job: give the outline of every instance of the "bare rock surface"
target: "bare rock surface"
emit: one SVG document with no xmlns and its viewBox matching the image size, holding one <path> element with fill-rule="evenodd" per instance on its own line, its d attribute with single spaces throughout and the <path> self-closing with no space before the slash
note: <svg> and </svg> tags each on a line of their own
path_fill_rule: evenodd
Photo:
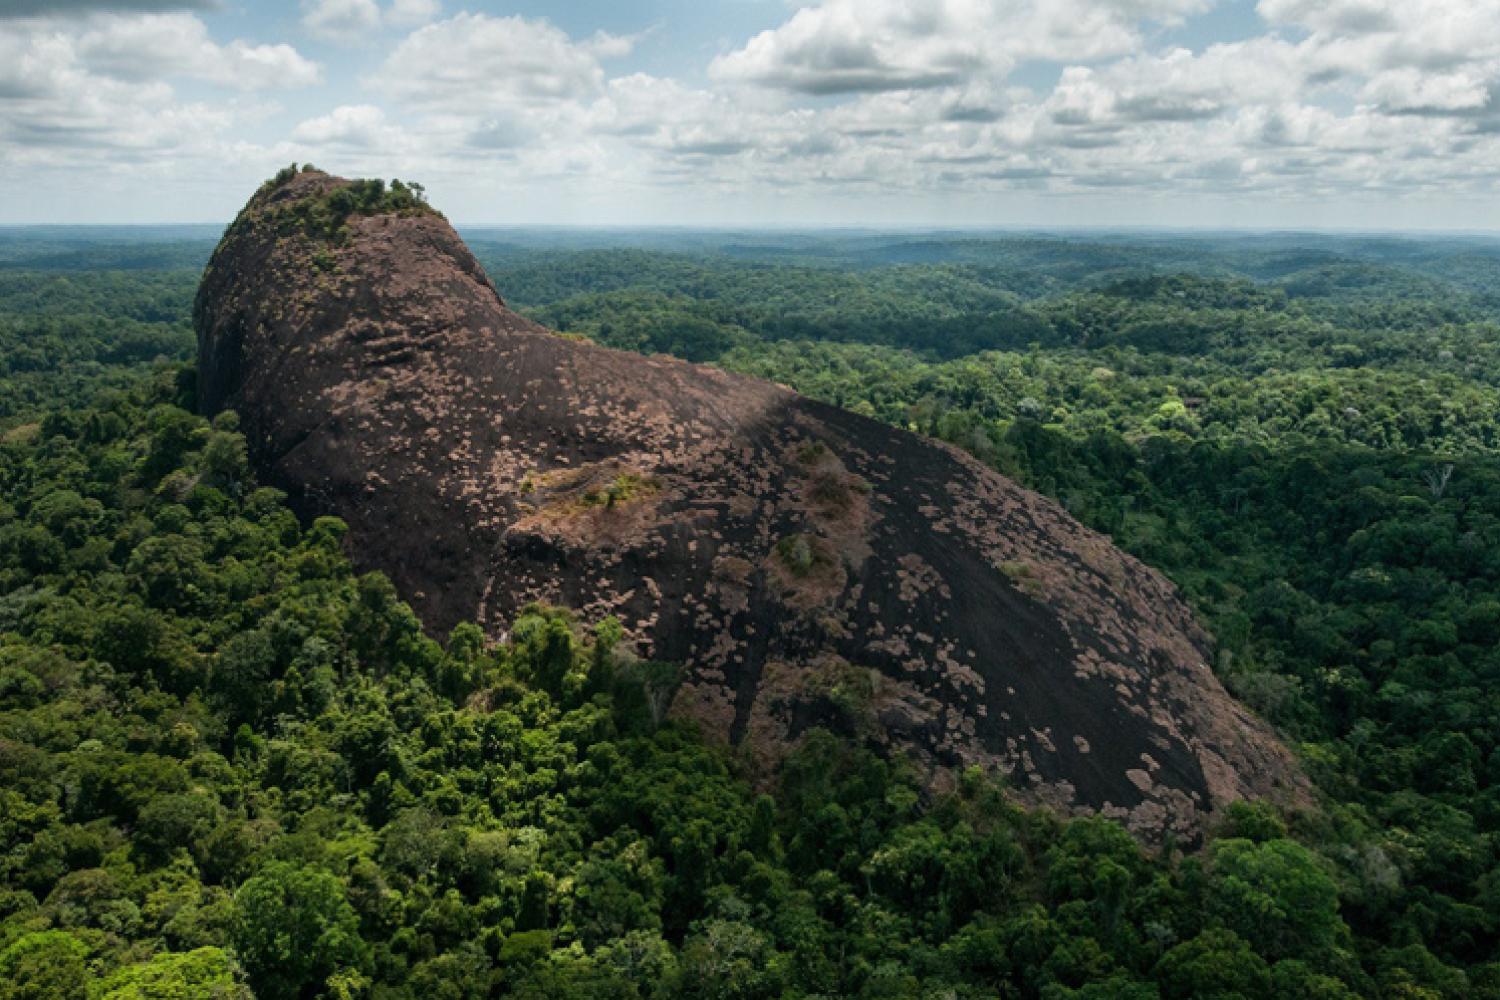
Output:
<svg viewBox="0 0 1500 1000">
<path fill-rule="evenodd" d="M 1303 800 L 1306 786 L 1283 745 L 1225 692 L 1206 664 L 1208 640 L 1171 584 L 1047 501 L 940 443 L 806 399 L 776 385 L 676 360 L 614 351 L 555 334 L 509 310 L 461 239 L 438 213 L 422 209 L 349 216 L 337 232 L 314 231 L 297 213 L 350 183 L 312 170 L 261 188 L 227 232 L 204 277 L 196 303 L 201 401 L 207 412 L 237 409 L 261 474 L 290 493 L 300 512 L 343 517 L 356 563 L 385 571 L 436 635 L 467 618 L 497 637 L 529 601 L 572 606 L 588 619 L 618 615 L 641 655 L 687 665 L 672 710 L 749 749 L 769 769 L 808 727 L 842 720 L 852 691 L 874 740 L 917 758 L 939 784 L 971 763 L 1003 772 L 1022 800 L 1118 817 L 1144 838 L 1197 837 L 1211 811 L 1244 796 Z"/>
</svg>

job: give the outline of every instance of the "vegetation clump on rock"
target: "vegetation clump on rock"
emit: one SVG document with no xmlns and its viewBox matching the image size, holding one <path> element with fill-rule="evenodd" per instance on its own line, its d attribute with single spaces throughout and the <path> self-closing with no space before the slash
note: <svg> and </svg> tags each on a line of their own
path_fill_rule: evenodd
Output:
<svg viewBox="0 0 1500 1000">
<path fill-rule="evenodd" d="M 284 202 L 272 216 L 285 231 L 299 231 L 308 236 L 344 244 L 350 237 L 348 222 L 351 217 L 382 215 L 406 216 L 438 213 L 427 202 L 425 190 L 421 184 L 393 179 L 388 184 L 383 179 L 360 179 L 329 188 L 320 195 L 293 199 Z M 279 172 L 262 186 L 256 197 L 268 197 L 303 173 L 319 173 L 309 164 L 298 170 L 295 164 Z"/>
</svg>

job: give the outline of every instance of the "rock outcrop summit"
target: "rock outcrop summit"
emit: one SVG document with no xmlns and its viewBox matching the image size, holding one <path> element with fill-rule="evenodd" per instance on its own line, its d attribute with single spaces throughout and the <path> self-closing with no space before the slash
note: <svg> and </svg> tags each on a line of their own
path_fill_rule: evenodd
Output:
<svg viewBox="0 0 1500 1000">
<path fill-rule="evenodd" d="M 807 727 L 846 717 L 851 696 L 868 738 L 915 757 L 939 782 L 962 765 L 1001 771 L 1023 800 L 1118 817 L 1145 838 L 1197 836 L 1211 811 L 1241 797 L 1303 795 L 1304 784 L 1283 745 L 1225 692 L 1207 665 L 1208 640 L 1171 584 L 1047 501 L 943 444 L 804 398 L 781 386 L 685 362 L 614 351 L 554 333 L 510 311 L 458 234 L 410 189 L 287 170 L 257 192 L 227 231 L 206 272 L 196 301 L 201 407 L 237 410 L 261 475 L 288 492 L 302 513 L 341 516 L 356 563 L 386 572 L 436 635 L 470 619 L 498 638 L 520 608 L 535 600 L 570 606 L 589 619 L 618 615 L 640 655 L 686 665 L 672 708 L 771 763 Z"/>
</svg>

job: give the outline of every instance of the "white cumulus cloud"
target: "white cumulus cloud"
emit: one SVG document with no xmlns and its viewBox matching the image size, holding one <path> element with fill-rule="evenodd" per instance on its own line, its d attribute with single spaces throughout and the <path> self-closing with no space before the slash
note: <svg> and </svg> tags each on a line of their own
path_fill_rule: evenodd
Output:
<svg viewBox="0 0 1500 1000">
<path fill-rule="evenodd" d="M 716 80 L 748 82 L 805 94 L 842 94 L 948 86 L 982 75 L 1004 76 L 1020 61 L 1031 59 L 1089 60 L 1132 51 L 1140 44 L 1139 22 L 1144 19 L 1171 21 L 1207 7 L 1209 0 L 1048 0 L 1044 4 L 1033 0 L 825 0 L 822 4 L 800 8 L 784 24 L 756 35 L 742 47 L 715 59 L 709 70 Z"/>
<path fill-rule="evenodd" d="M 373 105 L 349 105 L 338 107 L 328 114 L 300 122 L 293 130 L 292 138 L 297 141 L 318 145 L 335 144 L 359 147 L 376 147 L 391 137 L 383 110 Z"/>
<path fill-rule="evenodd" d="M 604 33 L 579 42 L 544 20 L 465 13 L 421 28 L 401 40 L 369 82 L 374 88 L 416 105 L 441 106 L 454 111 L 530 102 L 551 102 L 589 98 L 603 91 L 606 75 L 600 60 L 619 57 L 628 51 L 628 43 Z"/>
<path fill-rule="evenodd" d="M 1362 198 L 1384 206 L 1407 196 L 1492 202 L 1500 182 L 1500 16 L 1475 0 L 1258 0 L 1250 29 L 1230 41 L 1203 41 L 1213 0 L 795 0 L 758 31 L 664 61 L 649 23 L 623 34 L 563 28 L 541 17 L 468 12 L 430 0 L 284 0 L 307 32 L 352 46 L 326 70 L 283 40 L 221 38 L 199 0 L 63 0 L 49 13 L 0 20 L 0 179 L 47 167 L 103 171 L 122 178 L 174 164 L 285 162 L 305 158 L 351 173 L 418 177 L 472 192 L 512 191 L 517 203 L 627 211 L 632 205 L 801 207 L 919 205 L 948 198 L 983 211 L 1011 195 L 1121 206 L 1216 198 L 1220 204 L 1313 204 Z M 308 87 L 335 73 L 335 97 Z"/>
<path fill-rule="evenodd" d="M 391 0 L 385 7 L 373 0 L 302 0 L 302 24 L 311 33 L 330 41 L 352 43 L 383 27 L 408 28 L 430 22 L 441 13 L 440 0 Z"/>
<path fill-rule="evenodd" d="M 125 80 L 147 80 L 175 76 L 185 76 L 246 90 L 301 87 L 316 83 L 321 79 L 320 67 L 287 44 L 254 45 L 238 39 L 221 46 L 210 39 L 205 23 L 191 14 L 128 16 L 109 16 L 90 20 L 77 35 L 58 35 L 69 39 L 76 56 L 90 72 Z"/>
</svg>

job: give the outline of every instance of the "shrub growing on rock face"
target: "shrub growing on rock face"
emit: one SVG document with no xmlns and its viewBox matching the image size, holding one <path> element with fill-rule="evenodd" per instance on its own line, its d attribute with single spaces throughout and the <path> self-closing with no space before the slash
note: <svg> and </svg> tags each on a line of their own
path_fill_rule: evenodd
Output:
<svg viewBox="0 0 1500 1000">
<path fill-rule="evenodd" d="M 812 544 L 807 536 L 799 534 L 782 540 L 778 545 L 777 554 L 784 566 L 794 575 L 800 577 L 806 576 L 813 568 L 816 562 L 816 554 Z"/>
<path fill-rule="evenodd" d="M 424 188 L 419 184 L 408 184 L 394 178 L 388 187 L 383 179 L 359 179 L 334 187 L 320 196 L 299 199 L 277 210 L 276 217 L 285 231 L 301 231 L 311 237 L 342 243 L 348 238 L 347 221 L 352 217 L 392 213 L 399 215 L 438 214 L 426 202 Z M 272 188 L 291 180 L 293 175 L 273 179 Z"/>
</svg>

